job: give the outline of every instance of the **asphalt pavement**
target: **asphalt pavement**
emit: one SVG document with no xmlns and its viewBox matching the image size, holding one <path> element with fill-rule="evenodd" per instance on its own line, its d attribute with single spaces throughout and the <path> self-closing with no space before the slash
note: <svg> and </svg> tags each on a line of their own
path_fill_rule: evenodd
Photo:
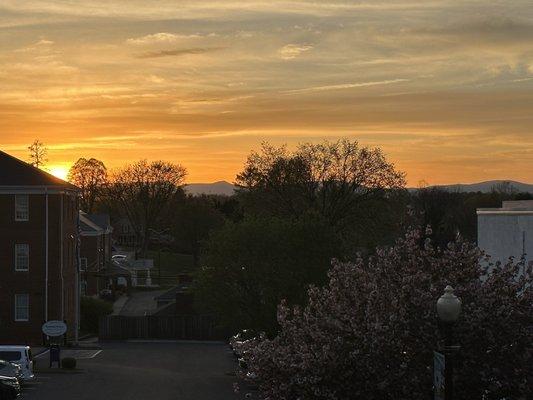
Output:
<svg viewBox="0 0 533 400">
<path fill-rule="evenodd" d="M 22 396 L 22 400 L 59 400 L 66 399 L 87 400 L 91 399 L 150 400 L 178 399 L 183 400 L 237 400 L 241 397 L 233 393 L 233 384 L 236 380 L 232 374 L 235 368 L 235 361 L 227 345 L 216 343 L 161 342 L 107 343 L 102 345 L 102 351 L 79 356 L 78 367 L 83 371 L 79 373 L 47 373 L 37 374 L 36 382 L 29 385 Z"/>
</svg>

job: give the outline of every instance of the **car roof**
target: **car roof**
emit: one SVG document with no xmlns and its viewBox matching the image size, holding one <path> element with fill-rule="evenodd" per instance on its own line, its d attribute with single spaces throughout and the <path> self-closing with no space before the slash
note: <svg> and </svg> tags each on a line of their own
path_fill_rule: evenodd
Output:
<svg viewBox="0 0 533 400">
<path fill-rule="evenodd" d="M 28 346 L 18 345 L 0 345 L 0 350 L 28 350 L 31 348 Z"/>
</svg>

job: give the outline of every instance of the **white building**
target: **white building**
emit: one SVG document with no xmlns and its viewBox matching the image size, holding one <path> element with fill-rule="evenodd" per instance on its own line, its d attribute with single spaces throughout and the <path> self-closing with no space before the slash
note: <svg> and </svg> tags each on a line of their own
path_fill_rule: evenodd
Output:
<svg viewBox="0 0 533 400">
<path fill-rule="evenodd" d="M 512 256 L 519 260 L 524 254 L 528 262 L 533 261 L 533 200 L 525 201 L 504 201 L 501 208 L 487 209 L 477 209 L 478 231 L 478 246 L 490 256 L 493 262 L 499 261 L 505 262 Z"/>
</svg>

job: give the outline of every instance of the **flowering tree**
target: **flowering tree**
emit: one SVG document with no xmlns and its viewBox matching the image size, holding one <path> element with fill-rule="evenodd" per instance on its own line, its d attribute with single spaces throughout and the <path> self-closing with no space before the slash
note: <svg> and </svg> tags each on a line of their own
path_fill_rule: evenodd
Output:
<svg viewBox="0 0 533 400">
<path fill-rule="evenodd" d="M 532 266 L 511 260 L 504 265 L 490 263 L 476 247 L 459 239 L 443 249 L 434 246 L 429 238 L 431 232 L 411 228 L 394 246 L 378 250 L 375 256 L 367 260 L 361 258 L 352 263 L 334 262 L 329 275 L 329 284 L 322 288 L 310 287 L 307 305 L 303 308 L 291 308 L 282 303 L 278 312 L 280 332 L 274 339 L 261 339 L 245 355 L 251 377 L 255 377 L 265 399 L 287 400 L 291 399 L 430 399 L 432 391 L 432 352 L 440 347 L 439 328 L 435 308 L 436 301 L 447 284 L 453 285 L 463 304 L 463 310 L 455 330 L 457 342 L 461 345 L 456 370 L 456 399 L 521 399 L 531 392 L 531 345 L 532 341 L 531 324 L 533 315 Z"/>
</svg>

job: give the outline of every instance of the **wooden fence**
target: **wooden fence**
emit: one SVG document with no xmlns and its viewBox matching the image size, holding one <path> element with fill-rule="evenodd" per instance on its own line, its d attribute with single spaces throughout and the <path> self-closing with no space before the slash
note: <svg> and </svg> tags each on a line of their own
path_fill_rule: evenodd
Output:
<svg viewBox="0 0 533 400">
<path fill-rule="evenodd" d="M 112 316 L 102 317 L 99 322 L 99 340 L 154 339 L 193 340 L 223 340 L 227 339 L 226 333 L 217 329 L 214 320 L 212 316 L 194 315 L 176 316 Z"/>
</svg>

